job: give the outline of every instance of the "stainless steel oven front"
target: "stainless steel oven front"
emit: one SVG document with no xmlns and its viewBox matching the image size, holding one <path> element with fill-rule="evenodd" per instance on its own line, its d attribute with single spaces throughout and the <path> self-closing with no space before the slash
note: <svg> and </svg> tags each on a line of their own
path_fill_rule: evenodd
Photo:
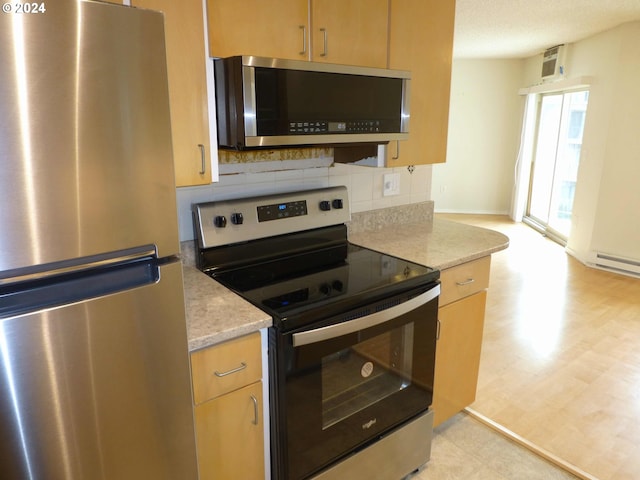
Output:
<svg viewBox="0 0 640 480">
<path fill-rule="evenodd" d="M 381 299 L 362 307 L 289 332 L 283 332 L 274 327 L 270 333 L 271 372 L 275 413 L 272 429 L 274 479 L 333 478 L 401 478 L 428 461 L 430 456 L 432 419 L 428 409 L 432 401 L 436 338 L 439 284 L 435 282 Z M 395 456 L 401 464 L 395 466 L 392 452 L 362 456 L 370 445 L 379 448 L 386 436 L 395 442 L 393 447 L 411 450 Z M 405 433 L 401 428 L 416 419 L 420 421 Z"/>
</svg>

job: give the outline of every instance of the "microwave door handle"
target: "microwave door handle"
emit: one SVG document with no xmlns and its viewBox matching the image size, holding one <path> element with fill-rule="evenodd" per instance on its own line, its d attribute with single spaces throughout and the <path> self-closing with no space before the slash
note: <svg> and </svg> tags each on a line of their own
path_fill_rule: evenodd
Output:
<svg viewBox="0 0 640 480">
<path fill-rule="evenodd" d="M 378 325 L 403 315 L 437 298 L 440 293 L 440 284 L 433 288 L 409 300 L 391 308 L 349 321 L 327 326 L 312 330 L 293 334 L 293 346 L 298 347 L 311 344 L 316 343 L 359 331 Z"/>
</svg>

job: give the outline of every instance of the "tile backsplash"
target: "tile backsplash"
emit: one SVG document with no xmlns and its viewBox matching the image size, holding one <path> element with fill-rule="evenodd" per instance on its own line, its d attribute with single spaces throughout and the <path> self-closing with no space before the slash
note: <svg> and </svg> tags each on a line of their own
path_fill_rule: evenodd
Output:
<svg viewBox="0 0 640 480">
<path fill-rule="evenodd" d="M 387 168 L 362 166 L 351 164 L 336 164 L 298 169 L 267 171 L 251 171 L 251 164 L 244 164 L 245 168 L 234 173 L 221 167 L 220 181 L 206 186 L 177 188 L 178 217 L 181 242 L 193 239 L 193 227 L 191 215 L 191 204 L 210 201 L 332 186 L 343 185 L 348 188 L 351 212 L 361 212 L 395 206 L 424 202 L 431 199 L 431 179 L 432 169 L 430 165 L 416 166 L 412 173 L 405 167 Z M 383 183 L 384 175 L 390 173 L 400 173 L 400 195 L 383 196 Z"/>
</svg>

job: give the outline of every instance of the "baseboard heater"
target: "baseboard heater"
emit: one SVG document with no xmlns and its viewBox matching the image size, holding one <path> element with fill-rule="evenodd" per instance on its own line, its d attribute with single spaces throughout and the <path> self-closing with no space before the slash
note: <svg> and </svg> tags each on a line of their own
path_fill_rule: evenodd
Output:
<svg viewBox="0 0 640 480">
<path fill-rule="evenodd" d="M 595 252 L 595 260 L 591 263 L 596 267 L 612 271 L 637 277 L 640 277 L 640 260 L 629 259 L 599 252 Z"/>
</svg>

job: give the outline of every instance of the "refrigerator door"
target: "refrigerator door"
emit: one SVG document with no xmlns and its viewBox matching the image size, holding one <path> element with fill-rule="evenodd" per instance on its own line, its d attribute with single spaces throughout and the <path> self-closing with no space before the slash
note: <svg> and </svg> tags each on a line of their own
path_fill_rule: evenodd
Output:
<svg viewBox="0 0 640 480">
<path fill-rule="evenodd" d="M 40 279 L 28 280 L 24 290 L 0 284 L 0 293 L 15 300 L 12 307 L 19 314 L 13 315 L 7 310 L 0 312 L 0 468 L 1 478 L 62 480 L 197 479 L 190 378 L 184 316 L 181 264 L 176 262 L 157 265 L 154 259 L 142 260 L 97 270 L 80 277 L 77 271 L 61 275 L 58 283 Z M 72 288 L 73 303 L 54 307 L 56 288 L 64 292 L 67 282 L 84 283 L 85 289 Z M 27 306 L 39 303 L 45 308 L 35 311 Z M 102 296 L 96 296 L 96 287 L 104 289 Z M 83 290 L 90 299 L 79 301 Z"/>
<path fill-rule="evenodd" d="M 165 53 L 163 16 L 159 13 L 107 3 L 76 0 L 45 2 L 47 12 L 26 14 L 8 13 L 0 15 L 0 186 L 3 198 L 0 206 L 0 279 L 3 271 L 150 244 L 156 245 L 160 257 L 178 253 L 179 247 Z"/>
</svg>

